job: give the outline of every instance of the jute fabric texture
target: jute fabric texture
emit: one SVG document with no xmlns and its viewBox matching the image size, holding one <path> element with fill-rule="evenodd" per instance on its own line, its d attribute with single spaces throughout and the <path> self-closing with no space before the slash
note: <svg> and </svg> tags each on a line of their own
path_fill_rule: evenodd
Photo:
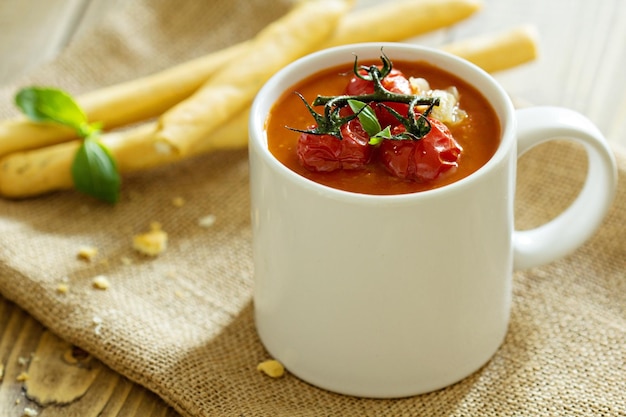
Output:
<svg viewBox="0 0 626 417">
<path fill-rule="evenodd" d="M 451 387 L 426 395 L 392 401 L 345 397 L 314 388 L 290 375 L 273 380 L 256 371 L 257 364 L 268 357 L 255 333 L 251 294 L 254 276 L 251 261 L 247 150 L 214 153 L 173 165 L 125 177 L 121 202 L 113 207 L 69 190 L 22 201 L 0 200 L 0 294 L 21 306 L 56 334 L 92 353 L 113 369 L 154 391 L 185 416 L 626 416 L 626 154 L 617 151 L 620 181 L 617 198 L 605 222 L 593 238 L 571 256 L 547 266 L 515 273 L 512 315 L 508 336 L 492 360 L 479 371 Z M 136 0 L 122 3 L 96 27 L 74 42 L 60 57 L 0 91 L 0 117 L 13 116 L 12 97 L 19 86 L 33 84 L 58 86 L 76 94 L 148 74 L 248 38 L 287 10 L 288 1 L 268 3 L 262 0 L 200 1 Z M 521 159 L 516 204 L 517 228 L 532 227 L 552 217 L 565 207 L 580 188 L 586 162 L 580 149 L 565 142 L 540 146 Z M 152 221 L 158 221 L 169 235 L 169 248 L 157 258 L 145 258 L 132 250 L 132 235 L 147 231 Z M 98 247 L 98 256 L 89 263 L 76 257 L 82 246 Z M 93 288 L 92 279 L 102 274 L 112 283 L 106 291 Z M 64 294 L 57 292 L 58 283 L 66 283 L 70 290 Z M 199 224 L 209 216 L 216 221 L 210 228 Z M 182 206 L 171 203 L 179 196 L 186 202 Z"/>
</svg>

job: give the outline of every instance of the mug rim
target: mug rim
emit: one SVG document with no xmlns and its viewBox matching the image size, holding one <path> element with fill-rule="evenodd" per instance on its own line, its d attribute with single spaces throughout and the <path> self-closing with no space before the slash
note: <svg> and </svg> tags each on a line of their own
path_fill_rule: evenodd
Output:
<svg viewBox="0 0 626 417">
<path fill-rule="evenodd" d="M 259 91 L 253 102 L 248 123 L 250 152 L 255 149 L 268 166 L 280 173 L 282 177 L 300 186 L 331 198 L 390 203 L 433 197 L 467 187 L 505 161 L 515 143 L 515 123 L 513 103 L 501 85 L 487 72 L 469 61 L 439 49 L 413 44 L 393 42 L 365 42 L 338 46 L 325 49 L 306 55 L 287 65 L 273 75 Z M 500 142 L 496 151 L 486 163 L 469 175 L 449 184 L 433 189 L 411 193 L 383 195 L 360 193 L 342 190 L 313 181 L 291 170 L 276 158 L 270 151 L 267 145 L 266 123 L 268 114 L 277 99 L 298 81 L 323 69 L 338 65 L 344 62 L 340 57 L 345 54 L 346 63 L 356 55 L 365 54 L 368 60 L 375 50 L 379 57 L 381 49 L 390 57 L 396 50 L 405 55 L 415 54 L 415 60 L 425 61 L 464 80 L 483 94 L 496 113 L 500 123 Z M 404 55 L 401 60 L 413 59 Z M 299 73 L 303 75 L 289 77 Z M 294 81 L 286 82 L 291 77 Z"/>
</svg>

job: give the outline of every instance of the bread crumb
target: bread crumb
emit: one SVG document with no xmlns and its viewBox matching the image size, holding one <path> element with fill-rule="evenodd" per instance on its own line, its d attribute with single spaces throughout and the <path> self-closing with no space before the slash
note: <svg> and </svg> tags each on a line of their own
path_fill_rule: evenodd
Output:
<svg viewBox="0 0 626 417">
<path fill-rule="evenodd" d="M 26 417 L 34 417 L 38 415 L 38 412 L 34 409 L 26 407 L 23 412 L 23 416 Z"/>
<path fill-rule="evenodd" d="M 185 203 L 185 202 L 184 198 L 178 196 L 172 199 L 172 205 L 176 207 L 182 207 Z"/>
<path fill-rule="evenodd" d="M 20 366 L 27 366 L 29 363 L 29 358 L 23 357 L 18 357 L 18 359 L 17 361 Z"/>
<path fill-rule="evenodd" d="M 22 382 L 26 381 L 30 378 L 29 377 L 27 372 L 21 372 L 16 378 L 17 381 Z"/>
<path fill-rule="evenodd" d="M 267 360 L 262 362 L 257 366 L 257 370 L 260 371 L 273 378 L 278 378 L 283 376 L 285 372 L 284 366 L 280 362 L 276 360 L 270 359 L 272 360 Z"/>
<path fill-rule="evenodd" d="M 86 261 L 90 261 L 96 256 L 98 252 L 98 248 L 87 246 L 85 246 L 80 248 L 77 254 L 78 258 Z"/>
<path fill-rule="evenodd" d="M 99 275 L 94 278 L 92 282 L 93 286 L 97 289 L 104 290 L 108 289 L 110 286 L 110 282 L 106 276 L 102 275 Z"/>
<path fill-rule="evenodd" d="M 161 229 L 161 225 L 157 222 L 153 222 L 151 225 L 151 230 L 146 233 L 133 236 L 133 248 L 143 254 L 150 256 L 156 256 L 164 252 L 167 246 L 167 242 L 168 234 Z"/>
<path fill-rule="evenodd" d="M 69 289 L 69 286 L 65 283 L 59 283 L 57 286 L 56 291 L 61 294 L 65 294 L 68 293 Z"/>
<path fill-rule="evenodd" d="M 214 225 L 216 221 L 216 216 L 214 215 L 208 215 L 203 217 L 198 220 L 198 224 L 199 226 L 204 228 L 208 228 Z"/>
<path fill-rule="evenodd" d="M 122 264 L 128 266 L 133 264 L 132 259 L 126 256 L 122 256 L 120 259 L 120 260 Z"/>
</svg>

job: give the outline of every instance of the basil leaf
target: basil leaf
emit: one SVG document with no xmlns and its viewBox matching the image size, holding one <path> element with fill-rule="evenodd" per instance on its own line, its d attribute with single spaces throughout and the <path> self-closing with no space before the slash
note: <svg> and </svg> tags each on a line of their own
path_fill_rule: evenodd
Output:
<svg viewBox="0 0 626 417">
<path fill-rule="evenodd" d="M 374 111 L 365 103 L 357 100 L 349 99 L 348 103 L 351 109 L 356 113 L 358 113 L 358 117 L 361 124 L 366 132 L 369 136 L 373 136 L 382 130 L 379 122 Z"/>
<path fill-rule="evenodd" d="M 367 142 L 371 145 L 377 145 L 381 143 L 384 139 L 388 139 L 392 138 L 391 130 L 389 125 L 385 129 L 379 132 L 370 138 L 369 142 Z"/>
<path fill-rule="evenodd" d="M 20 90 L 15 98 L 15 103 L 22 111 L 26 115 L 32 120 L 40 122 L 56 122 L 73 128 L 83 135 L 92 132 L 85 126 L 88 126 L 86 116 L 80 107 L 68 93 L 58 89 L 46 87 L 28 87 Z"/>
<path fill-rule="evenodd" d="M 118 172 L 115 160 L 106 147 L 93 137 L 86 137 L 76 154 L 71 169 L 73 179 L 75 188 L 79 191 L 110 203 L 116 203 L 119 199 L 121 180 L 120 176 Z"/>
</svg>

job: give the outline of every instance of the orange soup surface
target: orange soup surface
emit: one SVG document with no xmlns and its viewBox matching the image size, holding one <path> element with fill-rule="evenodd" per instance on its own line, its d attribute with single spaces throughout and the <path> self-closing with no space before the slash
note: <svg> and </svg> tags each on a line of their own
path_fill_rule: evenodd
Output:
<svg viewBox="0 0 626 417">
<path fill-rule="evenodd" d="M 363 168 L 354 170 L 339 170 L 331 172 L 313 172 L 302 166 L 298 160 L 296 149 L 300 133 L 286 128 L 306 129 L 315 122 L 296 92 L 300 93 L 310 104 L 318 95 L 329 96 L 341 95 L 353 74 L 353 63 L 320 71 L 289 88 L 274 105 L 266 123 L 269 151 L 284 165 L 300 175 L 318 183 L 338 189 L 357 193 L 381 195 L 405 194 L 434 189 L 457 181 L 476 171 L 492 157 L 499 145 L 501 129 L 494 109 L 479 91 L 459 78 L 443 70 L 425 62 L 416 62 L 394 61 L 393 66 L 404 73 L 405 77 L 419 77 L 428 80 L 431 89 L 446 89 L 453 86 L 459 91 L 459 107 L 467 113 L 467 117 L 458 124 L 448 126 L 454 138 L 463 149 L 457 166 L 434 180 L 426 182 L 401 179 L 391 174 L 381 165 L 373 161 Z M 319 113 L 323 113 L 323 106 L 319 106 L 314 109 Z M 368 61 L 367 65 L 376 64 Z"/>
</svg>

